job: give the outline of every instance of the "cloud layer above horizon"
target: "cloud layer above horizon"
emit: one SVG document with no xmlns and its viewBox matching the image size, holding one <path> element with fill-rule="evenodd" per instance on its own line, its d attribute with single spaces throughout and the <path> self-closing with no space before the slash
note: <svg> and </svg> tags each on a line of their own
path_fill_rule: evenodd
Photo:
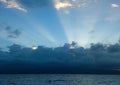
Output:
<svg viewBox="0 0 120 85">
<path fill-rule="evenodd" d="M 35 49 L 31 48 L 23 47 L 20 45 L 14 44 L 10 46 L 9 47 L 9 52 L 5 52 L 1 50 L 0 51 L 0 61 L 3 61 L 0 65 L 6 65 L 8 63 L 13 63 L 18 62 L 22 64 L 30 64 L 35 65 L 33 64 L 40 65 L 45 65 L 49 66 L 49 64 L 52 64 L 52 66 L 62 65 L 75 66 L 85 66 L 86 69 L 90 67 L 90 68 L 103 69 L 110 69 L 108 70 L 119 69 L 120 67 L 120 48 L 120 42 L 113 45 L 104 45 L 99 43 L 97 44 L 92 44 L 90 48 L 87 48 L 79 47 L 77 43 L 73 42 L 71 44 L 67 43 L 64 44 L 64 46 L 53 48 L 55 49 L 51 48 L 42 46 L 39 46 Z"/>
</svg>

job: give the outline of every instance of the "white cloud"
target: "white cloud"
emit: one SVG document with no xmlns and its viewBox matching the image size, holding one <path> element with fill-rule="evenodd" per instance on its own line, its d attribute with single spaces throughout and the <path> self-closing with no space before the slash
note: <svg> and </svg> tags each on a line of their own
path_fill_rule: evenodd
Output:
<svg viewBox="0 0 120 85">
<path fill-rule="evenodd" d="M 96 0 L 54 0 L 54 5 L 57 10 L 61 9 L 62 8 L 81 8 L 86 7 L 91 3 L 96 2 Z"/>
<path fill-rule="evenodd" d="M 67 2 L 66 1 L 62 2 L 59 0 L 55 0 L 55 8 L 58 10 L 62 8 L 65 8 L 73 6 L 72 5 L 71 3 Z"/>
<path fill-rule="evenodd" d="M 27 12 L 27 10 L 21 6 L 22 5 L 15 0 L 0 0 L 0 2 L 4 4 L 6 7 L 7 8 L 14 8 L 21 11 Z"/>
<path fill-rule="evenodd" d="M 120 6 L 117 4 L 111 4 L 112 8 L 118 8 Z"/>
</svg>

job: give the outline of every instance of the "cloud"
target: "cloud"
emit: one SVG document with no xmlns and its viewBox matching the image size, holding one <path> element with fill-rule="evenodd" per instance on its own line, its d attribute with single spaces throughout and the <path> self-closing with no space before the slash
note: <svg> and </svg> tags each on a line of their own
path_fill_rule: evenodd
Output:
<svg viewBox="0 0 120 85">
<path fill-rule="evenodd" d="M 72 4 L 68 2 L 65 2 L 67 1 L 62 2 L 59 0 L 55 0 L 55 8 L 58 10 L 62 8 L 72 7 Z"/>
<path fill-rule="evenodd" d="M 21 11 L 26 12 L 28 11 L 25 9 L 25 7 L 24 9 L 20 3 L 19 4 L 17 0 L 0 0 L 0 2 L 4 4 L 6 8 L 14 8 Z"/>
<path fill-rule="evenodd" d="M 0 51 L 0 61 L 3 61 L 2 67 L 3 65 L 4 69 L 8 68 L 6 66 L 6 63 L 10 69 L 5 70 L 6 72 L 10 72 L 11 69 L 19 73 L 24 72 L 31 72 L 31 70 L 27 70 L 27 69 L 31 69 L 35 67 L 38 68 L 34 71 L 41 72 L 41 69 L 44 69 L 44 72 L 50 72 L 52 68 L 53 69 L 55 69 L 51 71 L 54 73 L 54 71 L 59 72 L 57 73 L 62 72 L 63 74 L 65 70 L 65 72 L 72 72 L 77 73 L 77 71 L 82 72 L 87 71 L 82 69 L 89 69 L 90 72 L 96 73 L 96 71 L 97 69 L 100 73 L 102 69 L 103 74 L 104 73 L 104 69 L 108 70 L 107 72 L 114 69 L 118 69 L 120 66 L 120 43 L 117 43 L 113 45 L 109 45 L 97 44 L 91 44 L 91 47 L 89 48 L 85 48 L 78 46 L 78 44 L 74 42 L 70 43 L 72 44 L 66 43 L 64 45 L 60 47 L 52 48 L 42 46 L 38 46 L 37 49 L 33 49 L 33 47 L 29 48 L 16 44 L 9 46 L 9 52 Z M 16 69 L 24 69 L 23 65 L 26 66 L 24 71 L 18 70 Z M 56 70 L 59 69 L 63 69 L 64 67 L 64 71 L 60 70 Z M 76 70 L 71 70 L 74 68 Z M 14 67 L 14 68 L 10 68 L 12 67 Z M 68 67 L 69 69 L 69 70 L 67 69 Z M 1 67 L 1 63 L 0 65 Z M 92 69 L 94 70 L 91 70 Z"/>
<path fill-rule="evenodd" d="M 23 60 L 24 62 L 24 59 L 31 60 L 38 62 L 50 62 L 54 61 L 57 62 L 61 62 L 66 63 L 66 58 L 67 60 L 67 62 L 77 62 L 85 64 L 87 63 L 91 64 L 95 63 L 97 66 L 97 64 L 101 64 L 105 63 L 103 64 L 118 63 L 119 65 L 120 57 L 119 59 L 120 53 L 120 44 L 116 43 L 118 44 L 111 45 L 107 46 L 109 45 L 104 45 L 99 43 L 97 44 L 91 44 L 91 47 L 89 48 L 85 48 L 78 46 L 78 44 L 74 42 L 70 43 L 72 44 L 66 43 L 61 47 L 51 48 L 42 46 L 38 46 L 37 49 L 33 49 L 33 47 L 29 48 L 20 46 L 21 45 L 14 44 L 11 46 L 9 46 L 9 53 L 11 54 L 8 55 L 16 59 L 18 58 L 19 60 L 19 58 Z M 89 59 L 90 59 L 90 61 L 85 61 L 85 60 Z M 95 61 L 91 61 L 93 59 L 95 59 Z M 12 52 L 13 55 L 11 55 Z M 16 56 L 18 57 L 15 57 Z M 37 59 L 38 58 L 40 59 Z"/>
<path fill-rule="evenodd" d="M 7 37 L 10 38 L 17 38 L 21 35 L 21 31 L 18 29 L 13 29 L 12 27 L 8 26 L 4 27 L 2 27 L 1 30 L 1 32 L 4 31 L 7 33 Z"/>
<path fill-rule="evenodd" d="M 11 38 L 16 38 L 20 36 L 21 32 L 21 31 L 17 29 L 15 30 L 14 30 L 10 32 L 9 33 L 8 37 Z"/>
<path fill-rule="evenodd" d="M 58 10 L 65 8 L 78 8 L 87 7 L 91 2 L 95 2 L 95 0 L 88 0 L 90 1 L 86 0 L 0 0 L 0 2 L 4 4 L 6 8 L 14 8 L 21 11 L 27 12 L 27 9 L 26 8 L 43 7 L 53 7 L 57 9 Z"/>
<path fill-rule="evenodd" d="M 16 29 L 15 30 L 11 31 L 13 30 L 8 31 L 8 37 L 11 38 L 18 38 L 20 36 L 21 32 L 20 30 Z"/>
<path fill-rule="evenodd" d="M 79 8 L 86 7 L 91 3 L 95 2 L 95 0 L 0 0 L 0 2 L 4 4 L 6 8 L 14 8 L 21 11 L 27 12 L 27 9 L 25 7 L 29 8 L 40 7 L 53 7 L 57 9 L 58 10 L 65 8 Z"/>
<path fill-rule="evenodd" d="M 97 2 L 94 0 L 54 0 L 54 6 L 57 10 L 65 8 L 82 8 L 87 7 L 90 3 Z"/>
<path fill-rule="evenodd" d="M 119 5 L 117 4 L 111 4 L 111 7 L 114 8 L 119 8 Z"/>
<path fill-rule="evenodd" d="M 8 26 L 4 28 L 7 32 L 11 32 L 12 28 L 9 26 Z"/>
<path fill-rule="evenodd" d="M 17 29 L 13 31 L 12 34 L 15 34 L 13 35 L 19 36 L 21 34 L 20 30 Z"/>
</svg>

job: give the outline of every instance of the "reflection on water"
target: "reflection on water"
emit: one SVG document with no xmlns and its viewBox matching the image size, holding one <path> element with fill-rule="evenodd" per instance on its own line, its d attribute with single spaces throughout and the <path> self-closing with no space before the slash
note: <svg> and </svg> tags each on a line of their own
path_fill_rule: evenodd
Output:
<svg viewBox="0 0 120 85">
<path fill-rule="evenodd" d="M 16 74 L 18 75 L 14 74 L 16 75 L 8 74 L 10 75 L 0 75 L 0 85 L 120 85 L 120 75 L 89 75 L 73 74 Z"/>
</svg>

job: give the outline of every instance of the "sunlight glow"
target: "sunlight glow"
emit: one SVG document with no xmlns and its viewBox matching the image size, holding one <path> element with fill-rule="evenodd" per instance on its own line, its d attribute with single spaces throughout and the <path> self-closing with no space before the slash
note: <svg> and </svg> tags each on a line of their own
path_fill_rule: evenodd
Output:
<svg viewBox="0 0 120 85">
<path fill-rule="evenodd" d="M 55 8 L 58 10 L 62 8 L 65 8 L 73 6 L 71 5 L 73 4 L 71 4 L 68 2 L 60 2 L 60 0 L 55 0 Z"/>
<path fill-rule="evenodd" d="M 80 17 L 75 18 L 74 21 L 75 22 L 77 23 L 73 23 L 71 16 L 70 18 L 71 14 L 67 15 L 65 14 L 61 11 L 57 12 L 59 13 L 59 17 L 62 25 L 64 29 L 66 36 L 68 39 L 69 43 L 71 43 L 73 41 L 77 42 L 79 45 L 84 47 L 90 43 L 91 40 L 91 43 L 93 39 L 90 38 L 92 37 L 90 32 L 92 31 L 93 33 L 94 27 L 95 22 L 96 24 L 96 18 L 95 20 L 91 20 L 91 16 L 87 17 L 88 18 L 87 20 L 85 16 L 83 16 L 84 20 L 83 19 L 82 23 Z M 78 11 L 77 11 L 78 13 L 80 12 Z M 98 41 L 93 41 L 96 42 Z"/>
<path fill-rule="evenodd" d="M 35 50 L 39 47 L 34 46 L 33 45 L 32 50 Z"/>
</svg>

